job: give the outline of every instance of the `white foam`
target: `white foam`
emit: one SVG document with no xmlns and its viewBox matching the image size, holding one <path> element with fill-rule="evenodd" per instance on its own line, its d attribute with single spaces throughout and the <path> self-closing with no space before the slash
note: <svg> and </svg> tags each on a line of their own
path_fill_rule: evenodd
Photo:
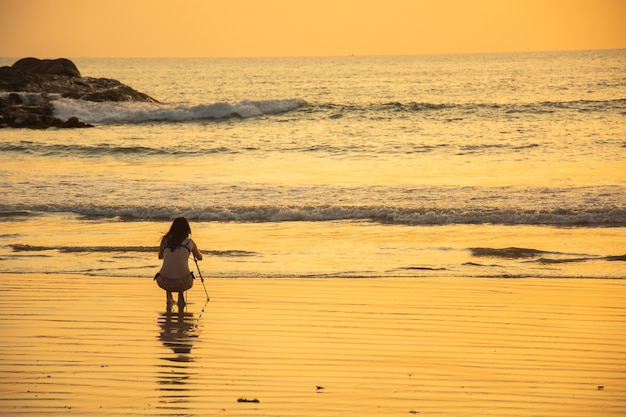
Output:
<svg viewBox="0 0 626 417">
<path fill-rule="evenodd" d="M 0 212 L 10 216 L 22 216 L 24 212 L 31 213 L 74 213 L 89 217 L 121 218 L 140 221 L 166 219 L 171 219 L 182 212 L 188 219 L 196 221 L 245 222 L 259 223 L 266 222 L 278 223 L 299 221 L 314 222 L 341 221 L 366 221 L 417 226 L 464 224 L 541 225 L 572 227 L 623 227 L 626 223 L 626 210 L 610 208 L 564 212 L 558 209 L 532 213 L 522 210 L 503 209 L 499 210 L 479 208 L 470 210 L 448 209 L 438 207 L 427 209 L 408 209 L 383 205 L 363 206 L 286 206 L 277 205 L 209 207 L 197 208 L 181 205 L 174 207 L 140 205 L 123 207 L 116 205 L 86 205 L 78 203 L 58 202 L 45 204 L 31 205 L 0 204 Z"/>
<path fill-rule="evenodd" d="M 84 122 L 91 123 L 138 123 L 152 121 L 170 121 L 177 122 L 206 119 L 222 119 L 232 117 L 239 117 L 243 118 L 256 117 L 268 114 L 276 114 L 291 111 L 307 104 L 304 100 L 297 98 L 289 99 L 243 101 L 233 104 L 225 102 L 206 103 L 193 105 L 132 102 L 93 102 L 69 99 L 60 99 L 53 102 L 55 117 L 66 120 L 73 116 Z"/>
</svg>

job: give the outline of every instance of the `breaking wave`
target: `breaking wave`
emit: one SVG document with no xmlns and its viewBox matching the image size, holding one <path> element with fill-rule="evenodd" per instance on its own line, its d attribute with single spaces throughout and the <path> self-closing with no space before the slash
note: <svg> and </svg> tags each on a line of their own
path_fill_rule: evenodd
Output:
<svg viewBox="0 0 626 417">
<path fill-rule="evenodd" d="M 222 207 L 212 206 L 200 208 L 179 206 L 174 209 L 167 207 L 138 207 L 58 205 L 49 205 L 15 208 L 5 207 L 4 213 L 13 213 L 11 217 L 30 216 L 37 212 L 72 213 L 88 218 L 116 218 L 122 221 L 168 220 L 180 215 L 194 221 L 256 223 L 302 222 L 347 221 L 368 221 L 377 223 L 416 226 L 467 225 L 493 224 L 506 225 L 530 225 L 568 227 L 626 227 L 626 210 L 614 207 L 568 210 L 561 209 L 529 211 L 520 209 L 469 208 L 461 209 L 437 207 L 425 208 L 412 208 L 374 205 L 370 206 L 305 205 L 301 206 L 232 206 Z M 491 256 L 504 256 L 492 252 Z"/>
<path fill-rule="evenodd" d="M 306 107 L 308 113 L 326 113 L 329 118 L 340 118 L 351 115 L 365 115 L 369 117 L 391 117 L 395 115 L 425 113 L 438 113 L 450 120 L 461 120 L 465 117 L 471 115 L 486 117 L 502 116 L 519 113 L 534 114 L 548 114 L 560 112 L 591 113 L 592 112 L 626 114 L 626 99 L 604 100 L 583 100 L 556 102 L 549 101 L 532 103 L 449 103 L 403 102 L 337 103 L 310 103 L 300 98 L 257 100 L 246 100 L 234 103 L 220 101 L 195 104 L 171 103 L 117 102 L 95 102 L 62 98 L 50 94 L 55 116 L 64 120 L 74 117 L 88 123 L 115 124 L 155 122 L 182 122 L 204 120 L 219 120 L 231 118 L 249 118 L 289 112 Z M 38 100 L 37 95 L 21 93 L 26 103 Z"/>
<path fill-rule="evenodd" d="M 297 98 L 270 100 L 248 100 L 235 103 L 222 102 L 204 103 L 195 105 L 133 102 L 94 102 L 62 98 L 53 101 L 54 115 L 59 118 L 65 120 L 75 116 L 82 121 L 89 123 L 117 124 L 128 123 L 159 122 L 180 122 L 200 120 L 212 120 L 232 118 L 247 118 L 288 112 L 307 105 L 305 100 Z"/>
</svg>

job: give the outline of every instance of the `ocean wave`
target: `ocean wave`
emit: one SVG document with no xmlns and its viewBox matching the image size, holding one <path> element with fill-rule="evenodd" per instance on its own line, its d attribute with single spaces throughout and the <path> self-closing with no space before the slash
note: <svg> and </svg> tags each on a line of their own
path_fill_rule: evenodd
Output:
<svg viewBox="0 0 626 417">
<path fill-rule="evenodd" d="M 292 143 L 278 144 L 273 147 L 244 146 L 236 143 L 230 143 L 225 146 L 215 145 L 211 143 L 194 143 L 194 147 L 183 147 L 176 143 L 156 143 L 151 146 L 132 146 L 119 144 L 101 143 L 94 144 L 62 143 L 48 143 L 21 140 L 13 143 L 0 143 L 0 152 L 41 157 L 52 157 L 56 156 L 69 157 L 135 156 L 139 157 L 168 156 L 203 156 L 221 154 L 262 153 L 272 153 L 285 152 L 306 154 L 355 155 L 365 155 L 378 152 L 382 152 L 388 156 L 396 154 L 406 155 L 436 152 L 444 148 L 458 155 L 479 153 L 492 151 L 518 151 L 540 147 L 541 145 L 534 143 L 519 146 L 513 143 L 497 144 L 490 143 L 469 145 L 460 144 L 456 146 L 444 143 L 438 145 L 416 144 L 408 144 L 404 147 L 388 148 L 381 151 L 374 145 L 370 147 L 366 144 L 348 144 L 344 143 L 330 144 L 303 144 L 299 146 Z"/>
<path fill-rule="evenodd" d="M 528 210 L 482 208 L 464 209 L 430 207 L 426 208 L 411 208 L 380 206 L 294 206 L 288 207 L 266 206 L 232 207 L 189 212 L 187 216 L 202 221 L 268 222 L 307 221 L 338 221 L 342 220 L 369 221 L 387 224 L 418 225 L 487 224 L 518 225 L 543 225 L 592 227 L 599 226 L 626 226 L 626 210 L 606 209 L 580 210 L 567 210 L 559 209 L 529 212 Z"/>
<path fill-rule="evenodd" d="M 522 259 L 527 263 L 548 264 L 578 263 L 592 261 L 607 261 L 611 262 L 620 261 L 626 261 L 626 255 L 606 256 L 601 256 L 571 253 L 552 252 L 529 248 L 510 247 L 504 248 L 498 248 L 479 247 L 475 248 L 468 248 L 473 257 L 481 257 L 507 259 L 513 260 Z"/>
<path fill-rule="evenodd" d="M 336 119 L 351 115 L 363 115 L 374 118 L 406 114 L 443 114 L 448 121 L 462 120 L 471 114 L 485 117 L 518 114 L 550 114 L 560 112 L 591 113 L 616 113 L 622 115 L 626 113 L 626 98 L 607 100 L 586 100 L 503 103 L 476 102 L 472 103 L 401 101 L 353 103 L 311 103 L 301 98 L 254 100 L 246 100 L 235 103 L 223 102 L 211 102 L 195 104 L 171 103 L 117 102 L 94 102 L 62 98 L 55 95 L 48 95 L 52 100 L 55 116 L 64 120 L 74 117 L 88 123 L 113 124 L 156 122 L 183 122 L 203 120 L 219 120 L 231 118 L 249 118 L 284 113 L 300 109 L 307 113 L 324 112 L 331 119 Z M 38 100 L 37 95 L 25 93 L 22 99 L 27 103 Z"/>
<path fill-rule="evenodd" d="M 583 113 L 602 112 L 616 112 L 623 115 L 626 110 L 626 99 L 602 100 L 549 101 L 525 103 L 487 103 L 483 102 L 471 103 L 440 103 L 418 102 L 374 102 L 361 104 L 349 103 L 319 103 L 313 107 L 312 111 L 317 110 L 330 112 L 329 118 L 340 118 L 352 113 L 357 114 L 370 114 L 374 115 L 378 113 L 397 114 L 426 113 L 446 113 L 454 116 L 451 120 L 462 120 L 464 116 L 475 114 L 495 115 L 520 113 L 529 114 L 546 114 L 565 111 L 570 111 Z"/>
<path fill-rule="evenodd" d="M 55 250 L 64 253 L 102 252 L 156 252 L 159 250 L 158 246 L 153 247 L 139 246 L 41 246 L 25 244 L 10 244 L 9 247 L 15 252 L 38 252 Z"/>
<path fill-rule="evenodd" d="M 572 263 L 594 261 L 604 261 L 613 262 L 622 261 L 626 261 L 626 255 L 613 255 L 609 256 L 588 256 L 578 257 L 566 259 L 558 259 L 542 257 L 535 260 L 528 262 L 532 262 L 540 264 L 555 264 Z"/>
<path fill-rule="evenodd" d="M 531 258 L 550 253 L 540 250 L 534 249 L 513 247 L 503 248 L 492 248 L 478 247 L 469 249 L 473 256 L 478 257 L 487 257 L 511 259 L 527 258 Z"/>
<path fill-rule="evenodd" d="M 131 252 L 144 253 L 155 253 L 159 251 L 159 246 L 46 246 L 23 244 L 8 244 L 13 252 L 33 252 L 56 251 L 63 253 L 113 253 L 118 252 L 127 253 Z M 221 257 L 249 257 L 259 255 L 254 252 L 239 250 L 206 250 L 202 252 L 210 256 Z"/>
<path fill-rule="evenodd" d="M 283 206 L 265 205 L 254 206 L 194 207 L 152 207 L 140 206 L 134 207 L 62 205 L 47 204 L 12 209 L 8 207 L 4 208 L 5 213 L 41 212 L 46 213 L 74 213 L 87 219 L 109 218 L 121 221 L 164 221 L 183 215 L 192 221 L 254 223 L 352 221 L 368 221 L 377 223 L 416 226 L 465 225 L 495 224 L 504 225 L 528 225 L 570 227 L 626 227 L 626 209 L 613 207 L 595 207 L 591 208 L 536 210 L 485 207 L 461 208 L 432 207 L 416 208 L 385 206 L 346 206 L 324 205 Z"/>
<path fill-rule="evenodd" d="M 110 156 L 180 156 L 188 156 L 230 153 L 236 151 L 222 146 L 210 147 L 198 147 L 190 149 L 185 149 L 178 146 L 165 146 L 157 147 L 113 145 L 105 143 L 94 145 L 70 144 L 48 144 L 29 141 L 22 141 L 18 143 L 10 143 L 0 144 L 0 152 L 9 152 L 27 155 L 31 155 L 47 157 L 54 156 L 85 156 L 89 157 Z"/>
<path fill-rule="evenodd" d="M 10 220 L 14 218 L 20 218 L 27 217 L 36 216 L 36 213 L 26 210 L 11 210 L 7 211 L 3 210 L 0 210 L 0 220 L 5 219 Z"/>
<path fill-rule="evenodd" d="M 75 116 L 82 121 L 89 123 L 117 124 L 128 123 L 159 122 L 180 122 L 202 120 L 237 118 L 247 118 L 288 112 L 302 107 L 308 104 L 302 99 L 296 98 L 269 100 L 248 100 L 235 103 L 222 102 L 204 103 L 191 105 L 185 104 L 130 102 L 96 102 L 61 98 L 53 101 L 54 115 L 59 118 L 65 120 Z"/>
</svg>

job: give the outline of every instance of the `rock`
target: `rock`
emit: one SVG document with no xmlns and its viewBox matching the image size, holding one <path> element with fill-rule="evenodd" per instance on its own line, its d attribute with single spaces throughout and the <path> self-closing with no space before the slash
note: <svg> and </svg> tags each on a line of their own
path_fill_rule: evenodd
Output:
<svg viewBox="0 0 626 417">
<path fill-rule="evenodd" d="M 30 57 L 21 59 L 15 62 L 12 66 L 13 69 L 23 72 L 27 72 L 41 74 L 48 74 L 61 75 L 73 77 L 80 77 L 81 75 L 74 63 L 68 59 L 63 58 L 55 59 L 39 59 Z"/>
<path fill-rule="evenodd" d="M 56 92 L 61 93 L 63 97 L 97 102 L 108 101 L 120 102 L 121 101 L 154 102 L 159 102 L 146 94 L 139 92 L 126 85 L 116 80 L 104 78 L 81 77 L 83 78 L 71 79 L 71 85 L 68 89 L 61 85 Z"/>
<path fill-rule="evenodd" d="M 10 67 L 0 67 L 0 92 L 10 93 L 5 95 L 0 94 L 0 127 L 33 128 L 59 127 L 64 128 L 91 127 L 91 125 L 84 123 L 73 117 L 66 121 L 53 117 L 52 101 L 60 97 L 98 102 L 107 101 L 122 101 L 159 102 L 147 94 L 137 91 L 117 80 L 105 78 L 82 77 L 73 62 L 67 59 L 43 60 L 32 58 L 24 58 L 16 62 Z"/>
<path fill-rule="evenodd" d="M 14 93 L 10 93 L 8 96 L 8 103 L 14 105 L 21 105 L 23 104 L 23 100 L 22 99 L 18 94 Z"/>
<path fill-rule="evenodd" d="M 67 128 L 92 127 L 92 125 L 79 121 L 76 117 L 72 117 L 68 120 L 64 121 L 53 116 L 53 111 L 50 99 L 45 95 L 35 95 L 22 97 L 15 93 L 11 93 L 4 98 L 0 96 L 0 127 L 43 129 L 50 127 Z"/>
</svg>

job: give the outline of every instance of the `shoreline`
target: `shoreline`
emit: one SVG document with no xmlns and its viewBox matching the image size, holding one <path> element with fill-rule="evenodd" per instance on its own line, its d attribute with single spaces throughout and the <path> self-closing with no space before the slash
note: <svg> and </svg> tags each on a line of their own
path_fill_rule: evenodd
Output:
<svg viewBox="0 0 626 417">
<path fill-rule="evenodd" d="M 1 307 L 0 326 L 3 330 L 0 393 L 0 414 L 36 416 L 71 412 L 78 415 L 288 415 L 292 416 L 349 415 L 460 415 L 529 416 L 533 415 L 616 416 L 626 414 L 626 280 L 608 279 L 378 278 L 347 279 L 343 278 L 204 278 L 211 301 L 206 303 L 201 281 L 187 293 L 188 306 L 182 311 L 166 309 L 164 292 L 150 279 L 126 279 L 76 275 L 28 274 L 3 276 L 0 289 L 6 298 Z"/>
</svg>

